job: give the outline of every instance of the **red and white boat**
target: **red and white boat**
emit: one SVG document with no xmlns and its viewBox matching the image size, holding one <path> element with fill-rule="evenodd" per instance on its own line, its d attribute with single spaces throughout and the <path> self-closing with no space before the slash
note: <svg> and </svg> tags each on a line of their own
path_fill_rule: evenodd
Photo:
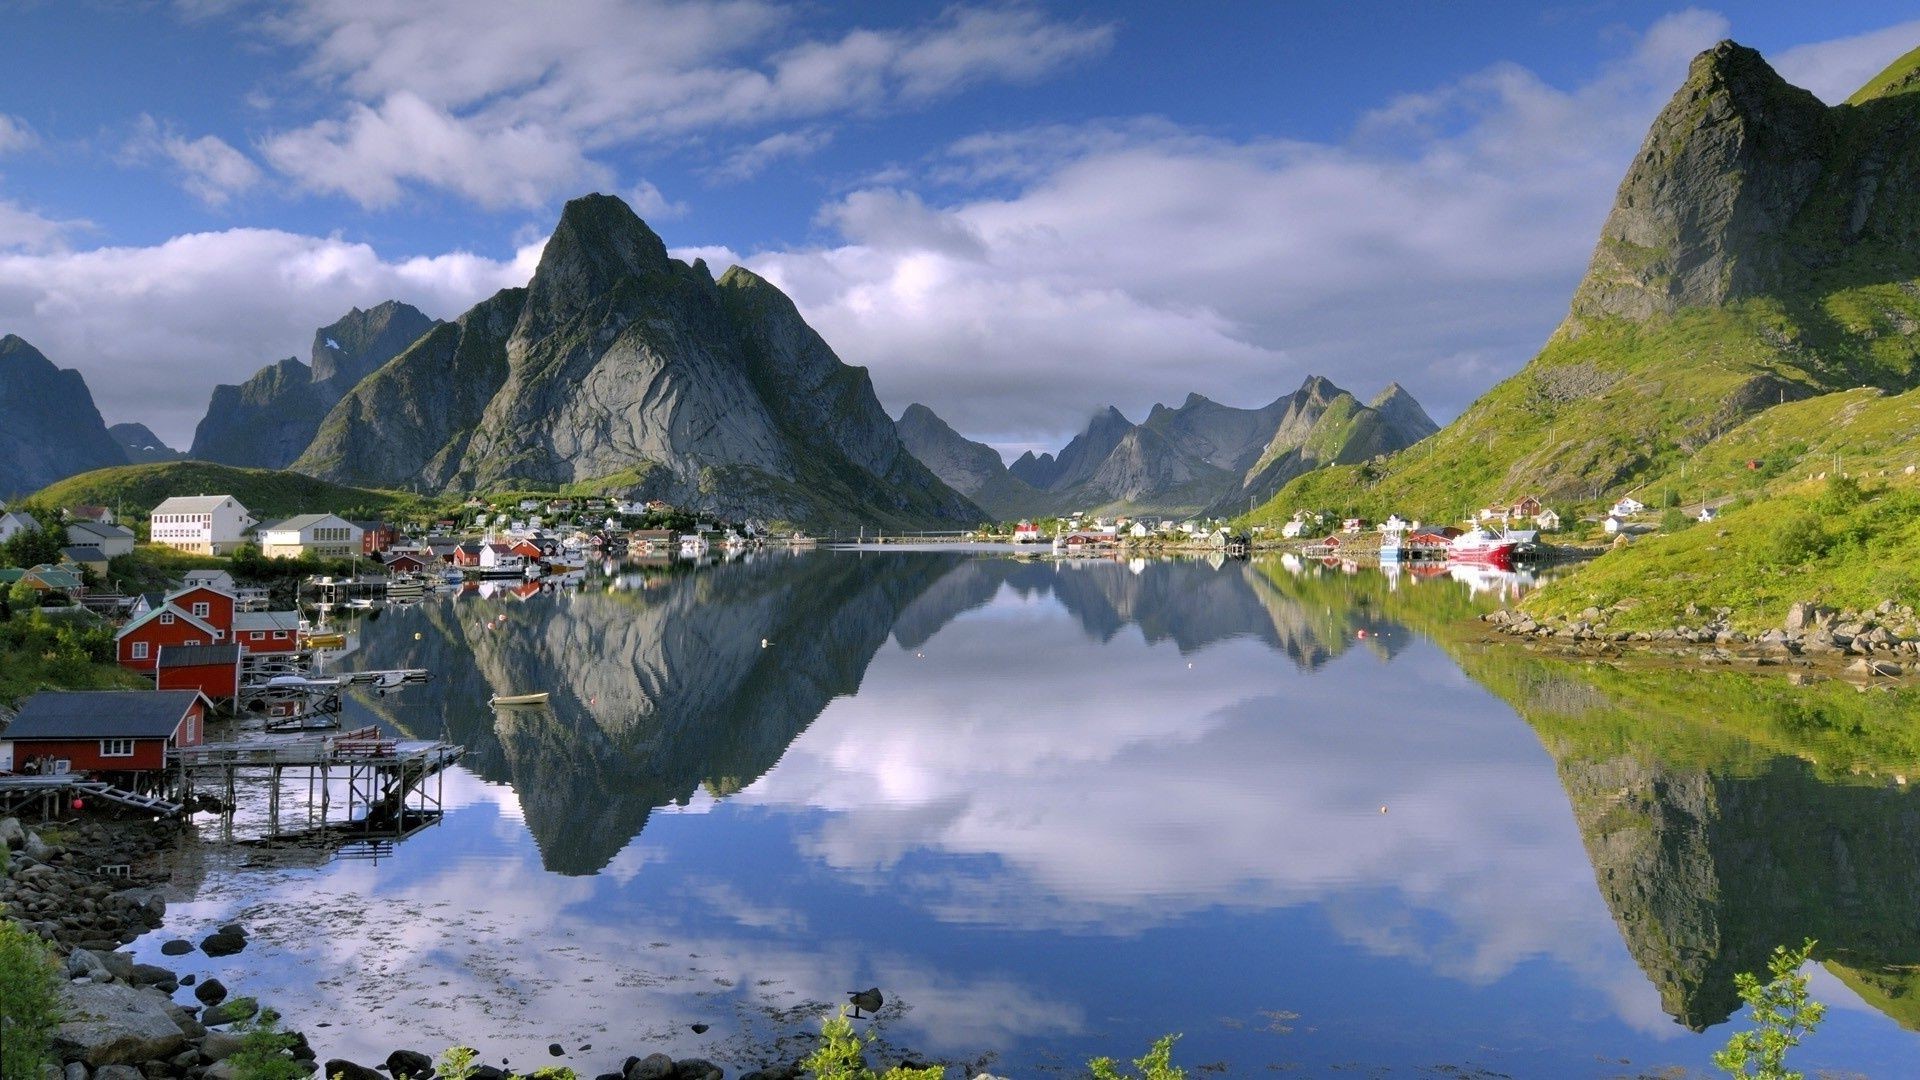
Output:
<svg viewBox="0 0 1920 1080">
<path fill-rule="evenodd" d="M 1490 566 L 1510 570 L 1518 542 L 1504 533 L 1482 528 L 1474 528 L 1452 539 L 1447 550 L 1448 561 Z"/>
</svg>

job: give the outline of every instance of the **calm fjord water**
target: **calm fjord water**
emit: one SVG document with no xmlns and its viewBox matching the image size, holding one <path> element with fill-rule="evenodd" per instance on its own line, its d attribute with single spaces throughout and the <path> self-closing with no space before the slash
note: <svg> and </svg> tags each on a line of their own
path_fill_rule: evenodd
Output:
<svg viewBox="0 0 1920 1080">
<path fill-rule="evenodd" d="M 1822 939 L 1815 994 L 1835 1007 L 1801 1063 L 1890 1076 L 1911 1070 L 1920 943 L 1920 816 L 1896 773 L 1911 746 L 1849 710 L 1887 708 L 1841 685 L 1803 689 L 1731 675 L 1629 674 L 1463 644 L 1443 629 L 1490 600 L 1481 583 L 1351 574 L 1288 562 L 1030 562 L 992 555 L 822 552 L 677 571 L 631 569 L 576 592 L 436 600 L 365 623 L 355 664 L 433 668 L 432 684 L 350 703 L 348 721 L 465 743 L 471 754 L 447 779 L 448 816 L 382 858 L 299 865 L 254 848 L 212 856 L 196 896 L 138 946 L 146 960 L 168 936 L 240 917 L 256 935 L 245 954 L 196 966 L 288 1011 L 324 1054 L 378 1062 L 392 1049 L 466 1043 L 530 1069 L 559 1041 L 585 1076 L 654 1050 L 752 1068 L 854 989 L 878 984 L 891 1002 L 877 1026 L 892 1044 L 1021 1076 L 1077 1070 L 1089 1055 L 1135 1056 L 1159 1033 L 1184 1032 L 1176 1060 L 1242 1075 L 1360 1065 L 1408 1075 L 1451 1065 L 1525 1076 L 1631 1075 L 1673 1064 L 1704 1072 L 1735 1007 L 1731 980 L 1779 942 Z M 550 709 L 489 712 L 490 694 L 549 689 Z"/>
</svg>

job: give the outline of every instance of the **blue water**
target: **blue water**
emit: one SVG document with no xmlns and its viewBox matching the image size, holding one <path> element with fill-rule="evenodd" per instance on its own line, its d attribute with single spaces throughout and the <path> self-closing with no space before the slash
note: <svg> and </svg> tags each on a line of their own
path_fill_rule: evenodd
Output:
<svg viewBox="0 0 1920 1080">
<path fill-rule="evenodd" d="M 1763 949 L 1801 925 L 1764 895 L 1727 897 L 1752 871 L 1754 821 L 1706 822 L 1694 844 L 1687 791 L 1706 783 L 1727 808 L 1761 785 L 1776 813 L 1809 784 L 1789 763 L 1758 781 L 1752 754 L 1724 771 L 1692 754 L 1628 768 L 1619 784 L 1654 799 L 1594 811 L 1621 767 L 1604 753 L 1574 748 L 1471 675 L 1485 651 L 1445 629 L 1526 582 L 1389 579 L 1309 564 L 1170 562 L 1052 564 L 981 554 L 820 552 L 684 570 L 632 569 L 574 591 L 433 600 L 362 624 L 349 667 L 430 666 L 434 683 L 348 703 L 348 722 L 467 744 L 470 756 L 444 779 L 445 819 L 370 860 L 247 847 L 215 849 L 140 954 L 157 961 L 159 942 L 239 917 L 255 936 L 244 954 L 173 962 L 280 1006 L 326 1055 L 377 1063 L 393 1048 L 475 1044 L 484 1059 L 536 1067 L 556 1040 L 584 1075 L 615 1069 L 627 1053 L 707 1056 L 736 1070 L 785 1059 L 847 990 L 879 985 L 890 1002 L 872 1028 L 901 1051 L 1019 1076 L 1078 1073 L 1088 1056 L 1134 1057 L 1162 1033 L 1182 1033 L 1175 1060 L 1240 1075 L 1484 1071 L 1520 1076 L 1632 1076 L 1674 1066 L 1703 1073 L 1728 1032 L 1722 977 L 1674 996 L 1720 950 Z M 1814 992 L 1834 1010 L 1796 1064 L 1894 1077 L 1911 1067 L 1915 1037 L 1815 964 Z M 1873 789 L 1830 827 L 1850 849 L 1834 873 L 1896 880 L 1827 882 L 1798 864 L 1783 889 L 1849 896 L 1907 884 L 1896 862 L 1914 814 L 1903 794 Z M 1871 903 L 1820 930 L 1857 937 L 1850 964 L 1913 965 L 1912 932 Z M 1501 679 L 1605 698 L 1572 668 L 1502 669 Z M 551 709 L 490 713 L 488 695 L 552 690 Z"/>
</svg>

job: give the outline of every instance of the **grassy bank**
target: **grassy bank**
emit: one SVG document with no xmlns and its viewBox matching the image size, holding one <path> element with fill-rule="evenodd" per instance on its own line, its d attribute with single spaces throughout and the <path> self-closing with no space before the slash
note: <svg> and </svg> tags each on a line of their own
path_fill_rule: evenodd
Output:
<svg viewBox="0 0 1920 1080">
<path fill-rule="evenodd" d="M 113 663 L 112 627 L 84 610 L 16 611 L 0 623 L 0 705 L 12 706 L 31 693 L 46 689 L 88 690 L 151 688 L 149 681 Z"/>
<path fill-rule="evenodd" d="M 234 467 L 199 461 L 181 461 L 107 468 L 80 474 L 49 486 L 32 497 L 31 501 L 48 506 L 100 505 L 118 510 L 126 523 L 144 520 L 154 506 L 172 495 L 224 494 L 233 496 L 262 522 L 310 512 L 331 512 L 349 519 L 375 517 L 430 520 L 442 514 L 444 500 L 406 493 L 347 487 L 292 472 Z"/>
<path fill-rule="evenodd" d="M 1920 530 L 1920 478 L 1901 474 L 1862 481 L 1840 478 L 1793 483 L 1729 509 L 1717 522 L 1693 524 L 1676 532 L 1646 536 L 1602 556 L 1537 591 L 1519 606 L 1534 617 L 1575 614 L 1590 606 L 1617 610 L 1607 621 L 1617 630 L 1650 630 L 1669 627 L 1700 612 L 1727 608 L 1733 628 L 1753 632 L 1779 626 L 1795 601 L 1810 601 L 1837 608 L 1865 611 L 1889 599 L 1909 604 L 1920 590 L 1920 565 L 1915 564 L 1916 530 Z"/>
</svg>

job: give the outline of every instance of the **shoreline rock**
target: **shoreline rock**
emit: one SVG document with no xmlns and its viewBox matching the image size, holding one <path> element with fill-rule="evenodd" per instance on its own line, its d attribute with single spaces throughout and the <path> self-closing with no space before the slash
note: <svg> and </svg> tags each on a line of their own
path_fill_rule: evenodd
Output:
<svg viewBox="0 0 1920 1080">
<path fill-rule="evenodd" d="M 1807 601 L 1793 603 L 1781 625 L 1755 634 L 1732 628 L 1728 607 L 1703 611 L 1693 604 L 1673 626 L 1650 630 L 1614 629 L 1609 620 L 1628 609 L 1590 607 L 1576 615 L 1537 617 L 1518 611 L 1502 608 L 1479 616 L 1497 635 L 1562 646 L 1579 655 L 1624 655 L 1630 652 L 1691 659 L 1704 665 L 1835 667 L 1843 674 L 1872 679 L 1903 678 L 1920 672 L 1920 626 L 1912 609 L 1889 599 L 1867 612 L 1835 609 Z"/>
</svg>

